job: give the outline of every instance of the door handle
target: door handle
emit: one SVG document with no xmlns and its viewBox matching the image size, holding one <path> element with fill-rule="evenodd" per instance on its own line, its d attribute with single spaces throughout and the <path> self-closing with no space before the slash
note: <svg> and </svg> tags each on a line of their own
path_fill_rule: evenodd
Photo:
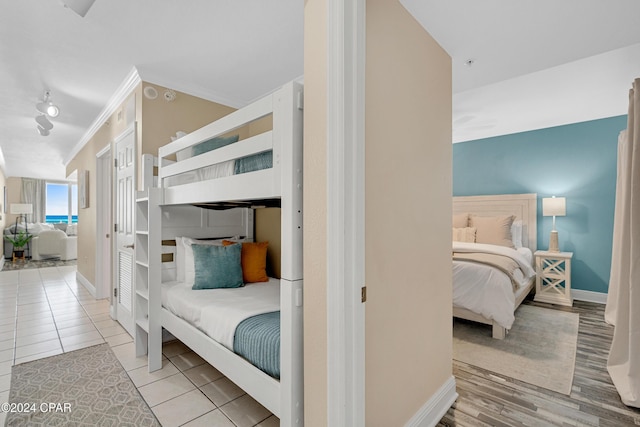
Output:
<svg viewBox="0 0 640 427">
<path fill-rule="evenodd" d="M 129 244 L 131 245 L 125 245 L 124 248 L 134 249 L 134 244 Z"/>
</svg>

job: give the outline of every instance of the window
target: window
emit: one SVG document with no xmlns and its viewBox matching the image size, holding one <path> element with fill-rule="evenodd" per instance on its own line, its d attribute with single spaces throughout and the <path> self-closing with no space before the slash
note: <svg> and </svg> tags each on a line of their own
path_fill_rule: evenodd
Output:
<svg viewBox="0 0 640 427">
<path fill-rule="evenodd" d="M 47 223 L 77 223 L 78 219 L 78 207 L 77 184 L 73 183 L 61 183 L 47 182 L 46 187 L 46 207 L 45 214 Z"/>
</svg>

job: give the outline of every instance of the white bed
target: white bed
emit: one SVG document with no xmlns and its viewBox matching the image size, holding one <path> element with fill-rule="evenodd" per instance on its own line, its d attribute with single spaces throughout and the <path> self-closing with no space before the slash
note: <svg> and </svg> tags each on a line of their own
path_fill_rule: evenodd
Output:
<svg viewBox="0 0 640 427">
<path fill-rule="evenodd" d="M 533 253 L 536 249 L 537 241 L 536 235 L 537 231 L 536 222 L 537 194 L 518 194 L 514 195 L 474 196 L 453 197 L 453 215 L 465 213 L 485 217 L 512 215 L 522 223 L 520 240 L 514 250 L 500 246 L 466 243 L 462 244 L 454 242 L 454 252 L 466 250 L 470 251 L 477 250 L 481 252 L 494 246 L 502 255 L 514 257 L 524 264 L 515 273 L 515 284 L 505 273 L 494 267 L 477 263 L 458 261 L 453 261 L 453 315 L 457 317 L 491 325 L 494 338 L 503 339 L 514 321 L 516 309 L 531 291 L 535 282 L 535 273 L 533 269 Z"/>
<path fill-rule="evenodd" d="M 149 299 L 148 319 L 140 315 L 142 328 L 148 327 L 148 335 L 136 333 L 136 339 L 146 342 L 135 345 L 138 352 L 148 352 L 150 372 L 161 368 L 162 329 L 165 329 L 188 346 L 278 417 L 282 426 L 303 426 L 302 283 L 302 85 L 292 82 L 264 98 L 253 103 L 160 148 L 158 158 L 143 156 L 143 186 L 151 187 L 138 194 L 138 202 L 147 221 L 136 220 L 140 242 L 136 241 L 136 254 L 143 253 L 141 265 L 148 270 L 147 288 L 135 289 L 137 294 Z M 190 283 L 176 282 L 178 276 L 163 266 L 162 253 L 166 251 L 161 242 L 181 236 L 204 237 L 208 228 L 198 229 L 198 234 L 182 234 L 193 220 L 185 217 L 183 225 L 174 210 L 188 205 L 218 207 L 243 206 L 243 222 L 240 227 L 222 226 L 226 230 L 238 230 L 253 237 L 253 214 L 250 208 L 275 205 L 281 207 L 280 264 L 280 279 L 220 292 L 214 297 L 205 297 L 190 290 Z M 239 321 L 254 314 L 279 311 L 280 315 L 280 380 L 265 373 L 232 351 L 233 330 Z M 174 156 L 213 138 L 228 135 L 268 115 L 272 116 L 273 129 L 196 156 Z M 267 152 L 273 157 L 271 167 L 244 173 L 219 176 L 218 172 L 210 172 L 220 164 L 228 173 L 232 169 L 229 165 L 237 160 Z M 218 300 L 224 294 L 223 309 L 204 308 L 206 299 Z M 157 179 L 152 177 L 153 166 L 157 166 Z M 241 310 L 229 310 L 229 305 L 235 305 Z M 139 243 L 147 243 L 147 247 L 139 249 Z M 136 288 L 141 275 L 136 276 Z"/>
<path fill-rule="evenodd" d="M 253 316 L 280 310 L 280 280 L 271 277 L 267 283 L 249 283 L 238 289 L 216 289 L 201 291 L 193 291 L 191 283 L 179 282 L 166 282 L 162 284 L 162 306 L 172 313 L 198 328 L 210 337 L 230 350 L 233 350 L 234 331 L 242 321 Z"/>
</svg>

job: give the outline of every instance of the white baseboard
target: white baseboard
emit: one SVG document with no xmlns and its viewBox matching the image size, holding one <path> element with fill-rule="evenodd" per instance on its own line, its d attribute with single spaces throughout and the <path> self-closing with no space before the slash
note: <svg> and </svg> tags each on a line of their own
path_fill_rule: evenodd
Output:
<svg viewBox="0 0 640 427">
<path fill-rule="evenodd" d="M 458 393 L 456 392 L 455 379 L 452 375 L 439 389 L 420 409 L 405 425 L 405 427 L 433 427 L 439 422 L 458 397 Z"/>
<path fill-rule="evenodd" d="M 76 280 L 86 288 L 91 294 L 95 299 L 96 293 L 96 289 L 94 285 L 84 277 L 81 273 L 76 271 Z"/>
<path fill-rule="evenodd" d="M 602 304 L 606 304 L 608 294 L 606 293 L 596 292 L 584 290 L 571 289 L 571 294 L 574 300 L 577 300 L 589 302 Z"/>
</svg>

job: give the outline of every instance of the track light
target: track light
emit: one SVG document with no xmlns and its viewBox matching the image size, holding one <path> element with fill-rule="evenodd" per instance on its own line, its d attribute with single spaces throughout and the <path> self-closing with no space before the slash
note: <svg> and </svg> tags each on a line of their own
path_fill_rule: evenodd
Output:
<svg viewBox="0 0 640 427">
<path fill-rule="evenodd" d="M 40 114 L 35 119 L 38 125 L 37 127 L 38 133 L 42 136 L 48 136 L 53 128 L 53 125 L 49 119 L 49 117 L 54 118 L 58 116 L 60 111 L 59 109 L 50 99 L 51 94 L 49 90 L 44 91 L 44 99 L 36 104 L 36 109 Z"/>
<path fill-rule="evenodd" d="M 48 115 L 50 117 L 54 118 L 58 116 L 60 111 L 58 107 L 50 100 L 51 93 L 47 90 L 44 94 L 44 100 L 36 104 L 36 108 L 40 113 Z"/>
</svg>

